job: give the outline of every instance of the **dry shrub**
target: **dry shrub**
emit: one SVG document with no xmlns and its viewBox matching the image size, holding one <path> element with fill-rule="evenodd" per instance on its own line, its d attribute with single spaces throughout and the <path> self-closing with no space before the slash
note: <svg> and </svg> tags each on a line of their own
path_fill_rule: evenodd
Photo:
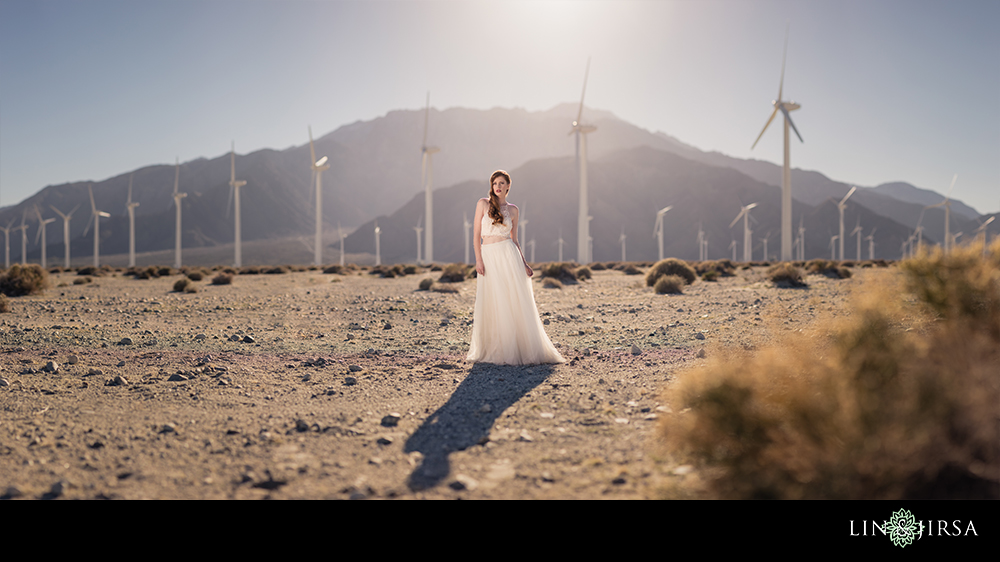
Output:
<svg viewBox="0 0 1000 562">
<path fill-rule="evenodd" d="M 735 275 L 736 266 L 730 259 L 720 259 L 722 260 L 704 261 L 696 263 L 694 268 L 697 274 L 704 279 L 706 274 L 710 272 L 714 272 L 714 277 L 730 277 Z"/>
<path fill-rule="evenodd" d="M 453 263 L 444 268 L 439 279 L 440 282 L 448 283 L 453 282 L 463 282 L 469 275 L 469 270 L 475 268 L 466 264 L 457 263 Z"/>
<path fill-rule="evenodd" d="M 342 274 L 342 273 L 346 274 L 346 267 L 343 267 L 338 264 L 337 265 L 333 265 L 326 267 L 323 271 L 324 274 Z"/>
<path fill-rule="evenodd" d="M 430 290 L 434 282 L 433 278 L 428 277 L 421 280 L 419 286 L 419 290 Z"/>
<path fill-rule="evenodd" d="M 675 258 L 668 258 L 655 263 L 648 271 L 646 275 L 646 282 L 647 286 L 655 286 L 658 279 L 662 276 L 671 275 L 680 277 L 686 285 L 693 283 L 696 278 L 696 271 L 683 261 Z"/>
<path fill-rule="evenodd" d="M 176 281 L 173 286 L 173 292 L 184 292 L 191 283 L 191 280 L 187 277 L 183 277 Z"/>
<path fill-rule="evenodd" d="M 77 278 L 73 280 L 73 284 L 76 285 L 81 285 L 93 282 L 91 277 L 77 277 Z"/>
<path fill-rule="evenodd" d="M 814 259 L 806 263 L 806 267 L 807 273 L 823 275 L 833 279 L 846 279 L 851 277 L 852 273 L 847 267 L 836 261 L 821 259 Z"/>
<path fill-rule="evenodd" d="M 706 270 L 702 275 L 702 280 L 709 282 L 716 282 L 719 276 L 719 272 L 714 270 Z"/>
<path fill-rule="evenodd" d="M 0 292 L 0 313 L 9 313 L 13 311 L 10 304 L 10 300 L 7 296 Z"/>
<path fill-rule="evenodd" d="M 433 292 L 444 293 L 457 293 L 459 292 L 458 288 L 457 288 L 452 285 L 447 284 L 433 283 L 431 289 Z"/>
<path fill-rule="evenodd" d="M 807 285 L 803 280 L 802 270 L 788 262 L 782 262 L 770 267 L 767 273 L 768 278 L 778 287 L 784 288 L 795 287 L 806 287 Z"/>
<path fill-rule="evenodd" d="M 583 266 L 576 270 L 575 274 L 577 279 L 581 281 L 588 280 L 592 279 L 592 272 L 590 268 L 586 266 Z"/>
<path fill-rule="evenodd" d="M 421 272 L 421 270 L 418 266 L 414 265 L 405 265 L 402 270 L 404 275 L 411 275 L 416 274 Z"/>
<path fill-rule="evenodd" d="M 576 284 L 578 280 L 576 273 L 577 265 L 570 262 L 552 262 L 541 266 L 541 277 L 556 280 L 560 282 L 559 289 L 564 284 Z"/>
<path fill-rule="evenodd" d="M 657 294 L 682 294 L 683 286 L 687 284 L 684 278 L 677 275 L 661 275 L 657 280 L 655 284 L 654 289 Z"/>
<path fill-rule="evenodd" d="M 560 289 L 564 286 L 557 278 L 545 277 L 544 276 L 542 284 L 543 288 L 551 288 Z"/>
<path fill-rule="evenodd" d="M 633 264 L 628 264 L 622 271 L 627 275 L 640 275 L 644 272 Z"/>
<path fill-rule="evenodd" d="M 105 265 L 97 268 L 90 266 L 81 267 L 77 269 L 77 275 L 82 276 L 87 276 L 98 277 L 107 275 L 115 271 L 109 266 Z"/>
<path fill-rule="evenodd" d="M 23 265 L 14 264 L 0 276 L 0 293 L 12 297 L 28 295 L 43 291 L 49 285 L 48 272 L 36 264 Z"/>
<path fill-rule="evenodd" d="M 227 285 L 232 284 L 234 278 L 234 274 L 223 271 L 216 275 L 212 280 L 212 285 Z"/>
<path fill-rule="evenodd" d="M 186 273 L 186 277 L 192 281 L 201 281 L 204 277 L 204 273 L 199 270 L 191 270 Z"/>
<path fill-rule="evenodd" d="M 997 415 L 1000 398 L 1000 245 L 996 243 L 990 260 L 977 259 L 976 249 L 957 250 L 947 256 L 938 253 L 903 262 L 901 278 L 861 290 L 853 311 L 831 333 L 795 334 L 784 345 L 764 350 L 751 357 L 720 358 L 706 367 L 689 372 L 666 396 L 675 413 L 663 419 L 659 433 L 678 454 L 688 455 L 713 468 L 712 487 L 719 496 L 741 498 L 844 498 L 887 499 L 944 498 L 1000 498 L 1000 426 Z"/>
<path fill-rule="evenodd" d="M 589 267 L 594 271 L 602 271 L 607 269 L 605 265 L 599 262 L 596 262 Z"/>
<path fill-rule="evenodd" d="M 287 274 L 290 270 L 289 266 L 274 266 L 266 269 L 262 269 L 261 272 L 267 274 Z"/>
</svg>

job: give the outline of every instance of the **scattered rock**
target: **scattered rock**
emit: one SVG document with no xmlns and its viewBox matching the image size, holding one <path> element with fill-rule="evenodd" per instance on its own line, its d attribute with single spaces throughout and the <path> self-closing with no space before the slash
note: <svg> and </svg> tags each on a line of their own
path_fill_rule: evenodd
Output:
<svg viewBox="0 0 1000 562">
<path fill-rule="evenodd" d="M 168 378 L 168 381 L 176 382 L 179 381 L 185 381 L 190 379 L 186 376 L 180 373 L 175 373 Z"/>
<path fill-rule="evenodd" d="M 122 386 L 130 384 L 123 376 L 118 375 L 113 378 L 105 382 L 105 386 Z"/>
<path fill-rule="evenodd" d="M 242 338 L 242 342 L 245 343 L 255 343 L 255 341 L 253 337 L 249 335 L 247 335 Z"/>
<path fill-rule="evenodd" d="M 104 374 L 102 370 L 95 368 L 90 368 L 85 376 L 100 376 Z"/>
<path fill-rule="evenodd" d="M 133 344 L 133 340 L 129 337 L 123 337 L 118 343 L 118 345 L 131 345 Z"/>
<path fill-rule="evenodd" d="M 346 377 L 343 384 L 346 386 L 352 386 L 356 384 L 357 380 L 353 377 Z"/>
<path fill-rule="evenodd" d="M 642 352 L 640 348 L 635 344 L 634 343 L 631 347 L 631 354 L 634 355 L 640 355 Z"/>
<path fill-rule="evenodd" d="M 196 335 L 195 334 L 194 339 L 197 341 L 202 341 L 206 339 L 207 339 L 207 335 L 203 333 L 200 333 Z"/>
<path fill-rule="evenodd" d="M 705 335 L 701 332 L 697 332 L 694 337 L 698 340 L 703 340 L 705 339 Z"/>
<path fill-rule="evenodd" d="M 10 386 L 10 384 L 8 380 L 2 377 L 0 377 L 0 387 L 5 387 Z"/>
<path fill-rule="evenodd" d="M 176 425 L 168 423 L 161 426 L 159 433 L 163 434 L 170 433 L 176 433 Z"/>
<path fill-rule="evenodd" d="M 77 364 L 79 360 L 78 361 L 78 357 L 75 355 L 71 355 L 67 358 L 66 362 L 67 364 L 72 365 Z"/>
<path fill-rule="evenodd" d="M 350 372 L 358 372 L 363 370 L 361 366 L 352 364 L 348 368 Z"/>
<path fill-rule="evenodd" d="M 706 357 L 706 352 L 704 348 L 702 348 L 697 352 L 696 357 L 702 359 Z"/>
<path fill-rule="evenodd" d="M 382 418 L 381 425 L 387 427 L 396 427 L 401 418 L 401 415 L 397 413 L 390 413 Z"/>
</svg>

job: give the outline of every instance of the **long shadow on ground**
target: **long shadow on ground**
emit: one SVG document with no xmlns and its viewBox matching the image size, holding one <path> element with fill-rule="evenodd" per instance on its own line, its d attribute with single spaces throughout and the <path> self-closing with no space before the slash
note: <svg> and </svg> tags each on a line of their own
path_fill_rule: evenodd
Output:
<svg viewBox="0 0 1000 562">
<path fill-rule="evenodd" d="M 414 490 L 427 489 L 440 483 L 450 473 L 449 456 L 451 452 L 463 450 L 471 446 L 485 442 L 496 419 L 514 403 L 548 378 L 554 369 L 554 365 L 514 366 L 477 363 L 445 404 L 427 418 L 407 441 L 404 447 L 406 453 L 418 451 L 424 455 L 421 463 L 408 478 L 408 486 Z"/>
</svg>

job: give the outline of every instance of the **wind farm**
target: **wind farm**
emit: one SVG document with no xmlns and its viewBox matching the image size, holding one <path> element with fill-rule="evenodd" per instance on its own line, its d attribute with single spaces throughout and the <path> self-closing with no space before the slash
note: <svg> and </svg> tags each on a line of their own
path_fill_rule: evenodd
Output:
<svg viewBox="0 0 1000 562">
<path fill-rule="evenodd" d="M 847 6 L 823 0 L 807 4 L 654 2 L 306 3 L 248 3 L 222 10 L 214 3 L 80 6 L 55 0 L 56 11 L 0 6 L 0 130 L 0 228 L 6 239 L 0 282 L 0 403 L 13 414 L 0 463 L 0 492 L 8 499 L 855 499 L 1000 498 L 1000 459 L 995 453 L 1000 345 L 995 326 L 1000 237 L 995 100 L 1000 81 L 981 70 L 995 64 L 997 6 L 914 7 L 889 0 Z M 471 331 L 504 314 L 534 316 L 565 362 L 535 365 L 494 364 L 469 359 Z M 518 206 L 514 272 L 483 262 L 474 214 L 498 168 L 510 173 L 509 203 Z M 533 303 L 503 297 L 481 312 L 489 281 L 528 287 Z M 91 64 L 70 65 L 50 52 L 75 52 Z M 964 93 L 947 118 L 935 116 L 957 90 Z M 731 426 L 767 428 L 734 439 Z"/>
</svg>

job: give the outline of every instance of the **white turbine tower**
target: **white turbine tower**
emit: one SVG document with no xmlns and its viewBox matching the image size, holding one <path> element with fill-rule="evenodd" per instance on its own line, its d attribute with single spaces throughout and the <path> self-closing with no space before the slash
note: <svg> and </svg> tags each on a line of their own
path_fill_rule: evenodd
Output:
<svg viewBox="0 0 1000 562">
<path fill-rule="evenodd" d="M 422 221 L 422 216 L 418 221 L 417 225 L 414 229 L 416 233 L 417 255 L 417 262 L 418 264 L 422 262 L 421 253 L 421 234 L 424 229 L 420 226 Z"/>
<path fill-rule="evenodd" d="M 845 238 L 844 227 L 844 212 L 846 208 L 846 200 L 857 190 L 856 186 L 853 186 L 847 194 L 837 205 L 839 213 L 839 258 L 842 262 L 844 259 L 844 242 Z"/>
<path fill-rule="evenodd" d="M 672 209 L 672 206 L 668 206 L 659 210 L 656 215 L 656 220 L 654 226 L 653 236 L 658 238 L 658 260 L 662 261 L 664 259 L 663 248 L 663 231 L 664 227 L 663 222 L 665 213 Z"/>
<path fill-rule="evenodd" d="M 322 219 L 322 172 L 330 168 L 330 166 L 327 162 L 328 158 L 325 156 L 318 160 L 316 158 L 311 131 L 311 125 L 308 127 L 310 143 L 311 167 L 316 180 L 315 187 L 315 227 L 314 256 L 313 265 L 318 266 L 322 266 L 322 228 L 323 224 Z"/>
<path fill-rule="evenodd" d="M 957 179 L 957 172 L 954 176 L 945 199 L 941 203 L 925 207 L 928 208 L 932 208 L 944 206 L 945 210 L 945 223 L 944 246 L 944 251 L 947 255 L 950 249 L 950 207 L 951 202 L 950 197 L 953 188 Z"/>
<path fill-rule="evenodd" d="M 519 221 L 519 230 L 518 237 L 519 243 L 523 243 L 527 240 L 526 233 L 526 226 L 528 221 L 525 216 L 526 203 L 519 210 L 518 223 Z"/>
<path fill-rule="evenodd" d="M 244 180 L 235 180 L 235 152 L 234 141 L 232 141 L 231 150 L 231 178 L 229 183 L 230 187 L 230 199 L 233 201 L 235 229 L 234 239 L 235 243 L 234 256 L 234 263 L 235 267 L 242 267 L 241 228 L 240 188 L 248 183 Z M 229 206 L 227 202 L 227 214 L 228 216 Z"/>
<path fill-rule="evenodd" d="M 590 263 L 591 259 L 590 252 L 589 216 L 587 176 L 587 146 L 586 135 L 597 130 L 595 126 L 582 124 L 582 112 L 589 70 L 590 59 L 588 58 L 583 89 L 577 117 L 572 124 L 570 135 L 576 134 L 576 156 L 579 178 L 579 205 L 577 242 L 578 240 L 577 259 L 580 264 Z"/>
<path fill-rule="evenodd" d="M 626 255 L 626 240 L 625 229 L 622 225 L 622 231 L 620 236 L 619 241 L 621 245 L 622 256 L 621 261 L 623 262 L 627 262 Z"/>
<path fill-rule="evenodd" d="M 340 241 L 340 258 L 339 263 L 342 268 L 345 264 L 344 241 L 344 234 L 339 221 L 338 222 L 338 234 Z"/>
<path fill-rule="evenodd" d="M 25 222 L 26 216 L 26 209 L 22 215 L 22 220 L 21 225 L 15 228 L 15 230 L 21 230 L 21 264 L 26 265 L 27 231 L 28 227 Z"/>
<path fill-rule="evenodd" d="M 749 221 L 751 218 L 749 211 L 753 208 L 757 206 L 757 202 L 741 207 L 741 211 L 728 227 L 731 228 L 738 222 L 740 218 L 744 218 L 744 262 L 749 262 L 752 260 L 751 233 L 749 226 Z M 733 260 L 735 261 L 735 252 Z"/>
<path fill-rule="evenodd" d="M 70 220 L 72 216 L 78 208 L 79 204 L 75 208 L 66 215 L 54 207 L 50 205 L 53 210 L 63 218 L 63 236 L 65 252 L 65 263 L 64 267 L 69 268 L 70 266 Z"/>
<path fill-rule="evenodd" d="M 131 174 L 130 175 L 127 203 L 126 207 L 129 215 L 129 267 L 135 267 L 135 208 L 140 204 L 137 202 L 132 202 L 132 190 L 133 178 Z"/>
<path fill-rule="evenodd" d="M 10 268 L 10 247 L 9 243 L 10 233 L 12 229 L 13 220 L 11 220 L 6 227 L 0 227 L 0 230 L 4 231 L 5 237 L 5 268 L 8 269 Z"/>
<path fill-rule="evenodd" d="M 427 145 L 427 139 L 429 116 L 429 91 L 425 109 L 425 118 L 422 148 L 422 181 L 425 192 L 425 215 L 427 219 L 426 226 L 426 233 L 424 239 L 425 261 L 432 264 L 434 260 L 433 247 L 433 196 L 432 192 L 433 178 L 433 154 L 439 152 L 440 148 Z"/>
<path fill-rule="evenodd" d="M 464 263 L 469 264 L 470 244 L 470 230 L 472 226 L 472 223 L 468 221 L 467 215 L 464 211 L 463 216 L 464 238 L 465 242 Z"/>
<path fill-rule="evenodd" d="M 788 261 L 792 259 L 792 204 L 790 166 L 790 148 L 789 125 L 793 129 L 800 142 L 804 142 L 791 119 L 789 112 L 800 109 L 800 105 L 792 101 L 786 101 L 782 99 L 783 93 L 783 81 L 788 39 L 788 31 L 786 27 L 786 36 L 781 75 L 777 99 L 772 101 L 774 110 L 765 125 L 757 139 L 752 146 L 751 151 L 760 139 L 778 112 L 781 111 L 784 116 L 784 158 L 782 180 L 781 250 L 781 261 Z"/>
<path fill-rule="evenodd" d="M 767 235 L 762 239 L 763 247 L 763 260 L 768 262 L 768 240 L 771 233 L 770 230 Z"/>
<path fill-rule="evenodd" d="M 729 248 L 730 249 L 732 250 L 732 261 L 736 261 L 737 260 L 736 253 L 736 243 L 735 239 L 733 239 Z"/>
<path fill-rule="evenodd" d="M 182 248 L 181 211 L 181 200 L 186 197 L 186 193 L 179 193 L 179 156 L 175 165 L 175 182 L 173 194 L 174 205 L 176 209 L 175 218 L 175 254 L 174 267 L 178 269 L 181 268 L 182 262 L 181 256 Z"/>
<path fill-rule="evenodd" d="M 983 258 L 985 259 L 987 254 L 987 250 L 986 229 L 989 224 L 995 220 L 996 216 L 991 216 L 977 228 L 975 232 L 977 237 L 982 233 L 983 253 Z"/>
<path fill-rule="evenodd" d="M 703 240 L 703 244 L 704 260 L 708 260 L 708 242 L 707 235 Z"/>
<path fill-rule="evenodd" d="M 799 257 L 800 262 L 805 260 L 805 252 L 804 247 L 805 241 L 804 237 L 805 229 L 803 225 L 803 221 L 800 215 L 799 237 L 800 242 L 799 249 L 800 254 Z"/>
<path fill-rule="evenodd" d="M 877 227 L 871 231 L 871 233 L 864 238 L 869 241 L 869 260 L 874 260 L 874 233 L 877 229 Z"/>
<path fill-rule="evenodd" d="M 536 263 L 535 260 L 535 249 L 536 243 L 534 238 L 528 242 L 526 246 L 530 246 L 531 252 L 531 263 Z"/>
<path fill-rule="evenodd" d="M 43 219 L 37 204 L 34 208 L 39 221 L 39 230 L 36 236 L 36 243 L 37 245 L 40 237 L 41 243 L 41 265 L 43 269 L 47 267 L 47 250 L 46 252 L 47 245 L 46 236 L 47 224 L 55 221 L 55 218 Z"/>
<path fill-rule="evenodd" d="M 381 230 L 378 226 L 375 220 L 375 226 L 374 230 L 375 238 L 375 266 L 381 265 L 380 244 L 380 234 Z"/>
<path fill-rule="evenodd" d="M 103 217 L 110 217 L 109 213 L 98 210 L 95 203 L 92 191 L 92 186 L 88 184 L 88 189 L 92 210 L 91 220 L 94 227 L 94 252 L 93 263 L 95 268 L 100 266 L 99 261 L 100 257 L 99 248 L 99 242 L 100 238 L 99 231 L 99 220 Z M 87 233 L 91 223 L 89 222 L 83 233 L 84 237 Z"/>
<path fill-rule="evenodd" d="M 858 218 L 858 222 L 854 230 L 850 233 L 850 237 L 851 236 L 857 235 L 857 261 L 861 261 L 861 249 L 862 229 L 860 225 L 860 215 Z"/>
<path fill-rule="evenodd" d="M 563 254 L 564 240 L 561 234 L 561 229 L 559 229 L 558 246 L 558 260 L 560 263 L 563 262 Z"/>
<path fill-rule="evenodd" d="M 697 240 L 699 255 L 699 261 L 703 261 L 707 259 L 704 255 L 704 242 L 705 238 L 703 229 L 701 221 L 699 221 L 698 233 Z"/>
<path fill-rule="evenodd" d="M 836 260 L 836 249 L 837 251 L 836 242 L 840 236 L 837 235 L 833 235 L 830 242 L 831 256 L 831 260 Z"/>
</svg>

